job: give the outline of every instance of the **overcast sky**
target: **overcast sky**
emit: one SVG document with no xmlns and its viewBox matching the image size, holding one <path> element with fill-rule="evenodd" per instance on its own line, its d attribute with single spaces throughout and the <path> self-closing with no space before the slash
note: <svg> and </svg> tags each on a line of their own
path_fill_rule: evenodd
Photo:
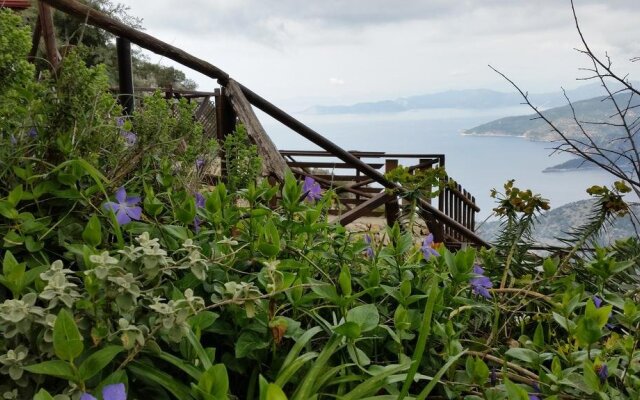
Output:
<svg viewBox="0 0 640 400">
<path fill-rule="evenodd" d="M 236 79 L 277 104 L 305 103 L 344 104 L 357 101 L 386 99 L 453 89 L 478 88 L 508 89 L 504 81 L 486 66 L 492 64 L 531 92 L 553 91 L 561 87 L 577 87 L 578 68 L 589 65 L 572 49 L 580 45 L 573 21 L 569 0 L 242 0 L 119 0 L 130 7 L 130 14 L 142 18 L 147 33 L 196 55 L 223 69 Z M 640 55 L 640 8 L 637 0 L 574 0 L 582 28 L 593 49 L 608 51 L 620 71 L 635 73 L 640 65 L 629 63 L 628 58 Z M 186 73 L 204 90 L 214 89 L 215 82 L 192 71 Z"/>
</svg>

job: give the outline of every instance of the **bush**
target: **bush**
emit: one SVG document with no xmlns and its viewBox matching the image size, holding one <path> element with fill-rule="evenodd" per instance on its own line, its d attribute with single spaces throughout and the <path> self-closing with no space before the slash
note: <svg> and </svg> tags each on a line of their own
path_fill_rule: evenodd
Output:
<svg viewBox="0 0 640 400">
<path fill-rule="evenodd" d="M 71 55 L 64 60 L 60 76 L 33 83 L 33 93 L 48 93 L 51 103 L 27 97 L 10 119 L 2 119 L 0 214 L 2 273 L 0 277 L 0 391 L 4 398 L 74 399 L 87 392 L 96 395 L 125 387 L 130 398 L 179 399 L 326 399 L 426 399 L 430 394 L 452 399 L 637 398 L 640 393 L 638 262 L 640 246 L 636 237 L 587 255 L 588 243 L 614 213 L 624 212 L 624 186 L 590 189 L 600 199 L 591 222 L 567 236 L 568 250 L 543 258 L 528 252 L 527 232 L 546 203 L 538 196 L 507 183 L 504 195 L 495 193 L 504 216 L 504 233 L 493 250 L 466 248 L 453 253 L 429 238 L 415 238 L 396 224 L 375 237 L 357 235 L 327 221 L 333 193 L 311 193 L 290 174 L 281 187 L 255 180 L 255 165 L 230 190 L 224 185 L 202 186 L 195 163 L 200 157 L 212 157 L 211 147 L 191 118 L 192 109 L 185 103 L 170 104 L 156 95 L 145 100 L 145 106 L 130 120 L 120 119 L 118 106 L 105 90 L 102 68 L 87 68 Z M 236 136 L 233 150 L 252 161 L 250 144 Z M 10 13 L 1 12 L 0 25 L 21 32 Z M 78 117 L 72 120 L 65 110 L 72 108 Z M 70 81 L 71 73 L 86 85 Z"/>
</svg>

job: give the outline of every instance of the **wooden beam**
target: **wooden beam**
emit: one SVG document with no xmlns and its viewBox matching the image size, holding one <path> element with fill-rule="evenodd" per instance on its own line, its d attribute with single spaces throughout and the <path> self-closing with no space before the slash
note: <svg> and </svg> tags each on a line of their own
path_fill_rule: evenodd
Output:
<svg viewBox="0 0 640 400">
<path fill-rule="evenodd" d="M 161 55 L 178 62 L 210 77 L 218 80 L 225 85 L 229 78 L 228 74 L 215 66 L 205 61 L 191 55 L 183 50 L 157 39 L 150 35 L 137 30 L 103 13 L 75 0 L 40 0 L 66 13 L 76 17 L 90 24 L 103 29 L 117 36 L 127 38 L 133 43 Z"/>
<path fill-rule="evenodd" d="M 384 204 L 395 199 L 395 196 L 389 194 L 384 191 L 368 200 L 351 210 L 343 214 L 338 220 L 340 224 L 344 226 L 354 221 L 368 213 L 372 210 L 383 205 Z"/>
<path fill-rule="evenodd" d="M 50 7 L 42 1 L 38 1 L 39 19 L 41 25 L 42 35 L 44 39 L 47 57 L 53 71 L 57 71 L 61 58 L 56 45 L 56 38 L 53 20 L 53 15 Z"/>
<path fill-rule="evenodd" d="M 239 119 L 244 125 L 249 136 L 256 145 L 263 160 L 263 164 L 270 174 L 283 183 L 285 174 L 289 169 L 284 159 L 278 151 L 275 145 L 265 131 L 253 110 L 252 106 L 245 97 L 241 88 L 233 79 L 229 79 L 226 87 L 228 96 Z"/>
<path fill-rule="evenodd" d="M 40 18 L 40 14 L 38 13 L 32 37 L 32 46 L 28 56 L 28 60 L 33 63 L 37 54 L 41 39 L 42 33 L 42 28 Z"/>
</svg>

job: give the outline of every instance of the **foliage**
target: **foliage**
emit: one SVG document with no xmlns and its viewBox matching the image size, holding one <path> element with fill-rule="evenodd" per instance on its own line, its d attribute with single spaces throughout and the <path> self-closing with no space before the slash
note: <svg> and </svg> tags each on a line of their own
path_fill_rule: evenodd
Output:
<svg viewBox="0 0 640 400">
<path fill-rule="evenodd" d="M 240 125 L 225 150 L 240 156 L 232 185 L 202 185 L 196 164 L 198 157 L 211 157 L 211 149 L 185 103 L 169 103 L 155 95 L 131 120 L 118 120 L 118 109 L 105 92 L 102 68 L 88 69 L 71 54 L 60 71 L 72 69 L 86 85 L 76 85 L 63 75 L 34 84 L 35 93 L 49 93 L 52 103 L 26 97 L 17 125 L 3 122 L 0 206 L 0 375 L 0 391 L 4 398 L 76 399 L 83 393 L 97 394 L 123 383 L 130 398 L 177 399 L 424 399 L 430 396 L 453 399 L 599 398 L 632 399 L 640 396 L 640 301 L 637 286 L 608 283 L 638 276 L 640 245 L 635 238 L 586 256 L 579 238 L 577 250 L 542 258 L 533 256 L 513 257 L 519 250 L 465 248 L 455 252 L 413 235 L 396 225 L 368 239 L 327 221 L 333 193 L 316 193 L 308 200 L 309 188 L 289 174 L 280 187 L 256 179 L 259 165 Z M 511 182 L 499 204 L 511 225 L 529 224 L 546 202 L 526 190 L 516 191 Z M 611 189 L 592 189 L 609 211 L 622 210 L 622 185 Z M 510 249 L 521 247 L 522 228 L 503 236 Z M 73 107 L 78 116 L 74 122 L 59 106 Z M 9 14 L 0 13 L 0 24 L 5 24 Z M 27 134 L 34 123 L 38 130 L 35 136 Z"/>
<path fill-rule="evenodd" d="M 235 131 L 225 137 L 224 146 L 225 164 L 228 177 L 228 184 L 229 188 L 232 192 L 242 188 L 246 188 L 250 182 L 255 181 L 261 170 L 262 166 L 262 162 L 258 154 L 257 146 L 250 142 L 246 129 L 242 124 L 237 124 Z"/>
</svg>

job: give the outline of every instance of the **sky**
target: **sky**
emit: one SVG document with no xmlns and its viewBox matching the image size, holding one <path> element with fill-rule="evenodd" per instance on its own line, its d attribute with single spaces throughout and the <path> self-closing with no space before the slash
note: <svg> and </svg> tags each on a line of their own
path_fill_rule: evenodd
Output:
<svg viewBox="0 0 640 400">
<path fill-rule="evenodd" d="M 509 85 L 489 68 L 490 64 L 506 74 L 526 90 L 532 92 L 556 91 L 561 87 L 572 88 L 583 84 L 575 79 L 586 75 L 578 69 L 588 66 L 587 60 L 574 50 L 580 43 L 573 19 L 569 0 L 182 0 L 119 0 L 130 8 L 129 13 L 143 19 L 142 25 L 147 33 L 210 62 L 267 99 L 288 109 L 319 104 L 349 104 L 360 101 L 380 100 L 457 89 L 485 88 L 508 91 Z M 640 54 L 640 7 L 636 0 L 574 0 L 581 27 L 591 47 L 600 54 L 607 52 L 620 72 L 634 74 L 640 66 L 628 60 Z M 187 76 L 195 80 L 202 91 L 216 88 L 216 82 L 195 72 L 185 70 Z M 151 61 L 169 65 L 176 64 L 151 54 Z"/>
</svg>

